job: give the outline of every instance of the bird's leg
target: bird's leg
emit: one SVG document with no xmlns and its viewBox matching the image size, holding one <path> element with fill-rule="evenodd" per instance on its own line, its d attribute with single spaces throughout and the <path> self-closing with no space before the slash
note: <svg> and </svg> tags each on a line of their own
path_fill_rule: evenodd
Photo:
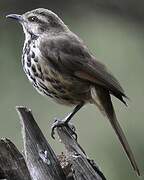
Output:
<svg viewBox="0 0 144 180">
<path fill-rule="evenodd" d="M 85 102 L 82 102 L 76 106 L 71 113 L 68 114 L 65 118 L 61 120 L 57 119 L 55 119 L 55 121 L 52 126 L 52 128 L 51 135 L 53 139 L 55 139 L 54 136 L 55 132 L 55 128 L 63 126 L 65 126 L 69 127 L 70 130 L 73 136 L 74 134 L 77 140 L 77 133 L 76 135 L 74 127 L 69 125 L 69 122 L 76 113 L 83 107 L 84 103 Z"/>
</svg>

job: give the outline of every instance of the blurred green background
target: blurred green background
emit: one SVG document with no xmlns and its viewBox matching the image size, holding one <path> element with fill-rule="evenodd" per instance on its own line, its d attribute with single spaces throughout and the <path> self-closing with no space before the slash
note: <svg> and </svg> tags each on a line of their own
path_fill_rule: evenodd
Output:
<svg viewBox="0 0 144 180">
<path fill-rule="evenodd" d="M 72 109 L 61 105 L 55 104 L 51 99 L 47 99 L 38 94 L 29 83 L 21 67 L 21 56 L 24 38 L 24 35 L 20 26 L 14 22 L 5 19 L 5 15 L 11 13 L 21 13 L 38 7 L 42 7 L 50 9 L 57 13 L 71 29 L 83 39 L 88 46 L 92 53 L 96 55 L 97 59 L 106 64 L 119 80 L 130 98 L 129 105 L 127 108 L 117 100 L 113 98 L 114 103 L 118 118 L 126 134 L 128 140 L 132 148 L 143 175 L 144 165 L 144 122 L 143 118 L 144 114 L 144 29 L 144 2 L 140 0 L 91 0 L 87 1 L 81 0 L 63 0 L 59 1 L 53 0 L 34 0 L 25 1 L 19 0 L 0 0 L 0 83 L 0 137 L 9 137 L 22 151 L 22 141 L 18 116 L 15 110 L 15 105 L 26 105 L 32 109 L 39 125 L 50 143 L 56 152 L 62 152 L 63 146 L 57 141 L 52 140 L 50 136 L 51 126 L 54 117 L 62 117 Z M 97 161 L 108 180 L 134 180 L 138 179 L 132 169 L 107 119 L 101 115 L 95 106 L 91 105 L 86 105 L 74 118 L 77 129 L 80 144 L 84 147 L 89 157 Z"/>
</svg>

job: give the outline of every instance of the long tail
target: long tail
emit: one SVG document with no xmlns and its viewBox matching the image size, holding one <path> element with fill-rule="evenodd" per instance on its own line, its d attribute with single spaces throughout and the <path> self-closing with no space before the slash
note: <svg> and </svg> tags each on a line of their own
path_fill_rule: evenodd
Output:
<svg viewBox="0 0 144 180">
<path fill-rule="evenodd" d="M 136 162 L 132 151 L 125 136 L 123 131 L 118 121 L 117 120 L 114 109 L 112 103 L 110 95 L 108 91 L 102 88 L 101 89 L 97 88 L 99 89 L 96 88 L 94 94 L 94 89 L 91 91 L 94 102 L 96 99 L 96 104 L 103 107 L 99 108 L 103 110 L 107 116 L 112 126 L 120 141 L 124 149 L 131 164 L 133 168 L 137 173 L 138 176 L 140 176 L 140 172 L 138 166 Z M 97 100 L 99 100 L 99 104 L 98 102 Z"/>
</svg>

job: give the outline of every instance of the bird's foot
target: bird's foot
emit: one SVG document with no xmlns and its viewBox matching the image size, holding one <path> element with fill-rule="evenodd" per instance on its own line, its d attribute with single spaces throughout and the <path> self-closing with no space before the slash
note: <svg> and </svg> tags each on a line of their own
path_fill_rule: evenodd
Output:
<svg viewBox="0 0 144 180">
<path fill-rule="evenodd" d="M 52 128 L 51 132 L 51 136 L 54 140 L 55 138 L 55 129 L 58 127 L 63 127 L 64 126 L 68 128 L 70 133 L 71 133 L 72 137 L 73 135 L 74 137 L 77 141 L 77 135 L 75 131 L 76 131 L 75 127 L 73 127 L 75 126 L 70 123 L 66 121 L 68 120 L 66 118 L 61 120 L 62 119 L 59 119 L 55 118 L 54 124 L 53 122 L 51 129 Z"/>
</svg>

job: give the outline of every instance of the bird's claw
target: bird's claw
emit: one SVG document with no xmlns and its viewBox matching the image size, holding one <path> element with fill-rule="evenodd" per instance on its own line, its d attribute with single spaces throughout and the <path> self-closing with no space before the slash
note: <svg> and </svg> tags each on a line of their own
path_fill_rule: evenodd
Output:
<svg viewBox="0 0 144 180">
<path fill-rule="evenodd" d="M 54 137 L 55 133 L 55 130 L 56 128 L 61 126 L 63 124 L 61 123 L 62 121 L 56 118 L 55 117 L 54 122 L 52 125 L 51 130 L 52 128 L 51 132 L 51 136 L 54 140 L 55 139 L 55 135 Z"/>
<path fill-rule="evenodd" d="M 58 127 L 67 126 L 65 127 L 69 128 L 71 135 L 74 136 L 75 140 L 77 140 L 77 135 L 75 131 L 77 130 L 75 129 L 74 125 L 71 124 L 65 121 L 67 120 L 63 119 L 65 120 L 61 120 L 56 118 L 54 119 L 54 123 L 53 123 L 51 128 L 52 128 L 51 132 L 51 136 L 54 140 L 55 138 L 55 129 Z"/>
</svg>

